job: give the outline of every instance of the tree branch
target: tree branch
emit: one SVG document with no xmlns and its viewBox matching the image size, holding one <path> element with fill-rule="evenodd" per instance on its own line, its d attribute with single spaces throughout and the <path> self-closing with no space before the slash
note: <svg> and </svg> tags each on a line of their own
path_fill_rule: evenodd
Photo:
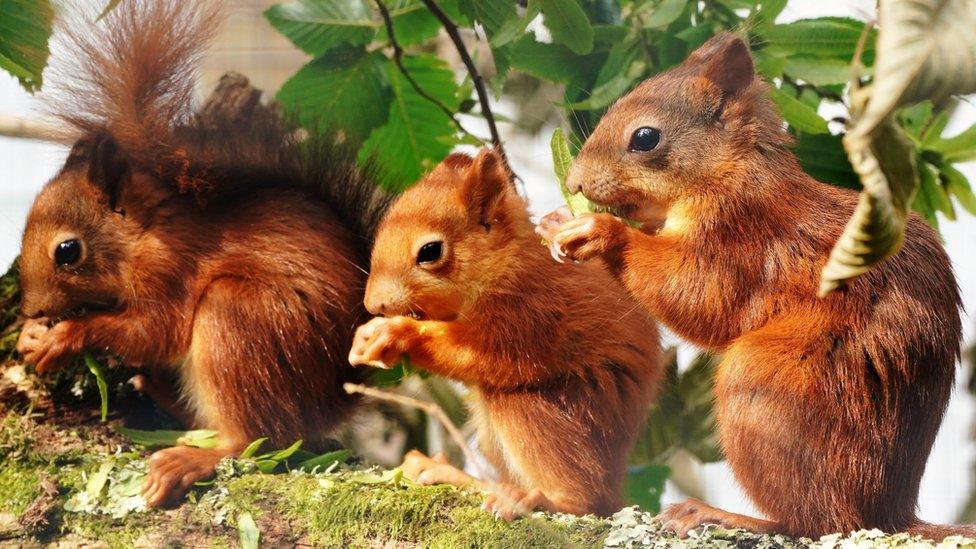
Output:
<svg viewBox="0 0 976 549">
<path fill-rule="evenodd" d="M 29 139 L 65 144 L 70 144 L 71 140 L 61 131 L 57 127 L 43 123 L 12 116 L 4 116 L 0 115 L 0 136 Z"/>
<path fill-rule="evenodd" d="M 425 91 L 406 69 L 402 62 L 402 58 L 404 51 L 402 47 L 396 39 L 392 18 L 388 9 L 382 0 L 374 0 L 377 6 L 385 25 L 387 31 L 389 42 L 394 51 L 393 60 L 398 69 L 401 73 L 408 81 L 418 94 L 437 106 L 441 109 L 461 132 L 477 139 L 478 138 L 466 130 L 456 117 L 454 111 L 442 103 L 442 102 Z"/>
<path fill-rule="evenodd" d="M 491 109 L 484 79 L 480 72 L 475 65 L 472 58 L 467 49 L 459 32 L 459 28 L 434 0 L 421 0 L 433 15 L 442 23 L 471 77 L 477 93 L 483 116 L 487 122 L 491 136 L 492 144 L 504 161 L 508 171 L 514 175 L 509 164 L 507 156 L 503 147 Z"/>
</svg>

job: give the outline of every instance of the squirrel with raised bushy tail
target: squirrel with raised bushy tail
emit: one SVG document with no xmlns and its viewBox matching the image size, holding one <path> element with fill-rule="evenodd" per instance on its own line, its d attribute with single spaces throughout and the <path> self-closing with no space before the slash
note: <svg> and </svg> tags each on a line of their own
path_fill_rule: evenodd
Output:
<svg viewBox="0 0 976 549">
<path fill-rule="evenodd" d="M 737 478 L 766 519 L 730 513 L 693 500 L 671 507 L 662 514 L 666 526 L 683 535 L 703 523 L 813 537 L 865 528 L 910 532 L 938 539 L 954 534 L 976 535 L 976 527 L 929 525 L 915 515 L 919 484 L 950 395 L 961 338 L 960 297 L 949 260 L 935 231 L 914 213 L 908 219 L 904 245 L 898 254 L 822 300 L 817 295 L 819 275 L 856 204 L 857 193 L 815 181 L 804 173 L 789 148 L 790 140 L 742 39 L 726 33 L 710 40 L 676 68 L 645 81 L 608 111 L 578 155 L 566 180 L 568 188 L 635 221 L 648 221 L 646 229 L 632 228 L 610 213 L 573 217 L 564 209 L 545 217 L 538 229 L 559 254 L 581 261 L 600 258 L 644 307 L 680 336 L 723 355 L 715 380 L 717 423 L 724 451 Z"/>
<path fill-rule="evenodd" d="M 214 450 L 179 446 L 158 451 L 151 457 L 145 495 L 149 505 L 160 505 L 183 494 L 193 483 L 211 474 L 220 458 L 235 454 L 260 436 L 281 447 L 302 438 L 311 449 L 326 445 L 329 435 L 354 411 L 356 401 L 341 389 L 341 383 L 358 379 L 346 361 L 354 326 L 359 322 L 371 230 L 386 201 L 373 184 L 356 173 L 353 156 L 325 143 L 301 142 L 273 116 L 207 119 L 191 113 L 196 63 L 216 24 L 216 14 L 205 2 L 131 0 L 122 3 L 99 24 L 68 18 L 59 25 L 68 64 L 49 76 L 55 114 L 79 135 L 60 172 L 43 188 L 31 209 L 24 234 L 20 268 L 26 322 L 17 348 L 39 373 L 57 369 L 86 349 L 107 350 L 129 364 L 174 374 L 179 382 L 168 395 L 165 386 L 147 386 L 196 426 L 218 430 L 220 443 Z"/>
</svg>

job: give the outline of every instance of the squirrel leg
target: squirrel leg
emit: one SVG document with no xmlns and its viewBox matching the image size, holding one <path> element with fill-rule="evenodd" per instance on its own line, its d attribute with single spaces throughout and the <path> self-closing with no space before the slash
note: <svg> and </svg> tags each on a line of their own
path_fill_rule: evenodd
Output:
<svg viewBox="0 0 976 549">
<path fill-rule="evenodd" d="M 763 534 L 778 532 L 780 528 L 777 523 L 740 514 L 733 513 L 716 508 L 696 499 L 691 498 L 684 502 L 669 506 L 655 518 L 662 522 L 665 529 L 673 531 L 680 538 L 686 538 L 689 532 L 704 524 L 716 524 L 728 528 L 740 528 L 753 532 Z"/>
<path fill-rule="evenodd" d="M 478 489 L 482 487 L 483 483 L 465 472 L 455 467 L 449 463 L 447 458 L 442 452 L 430 457 L 417 450 L 411 450 L 406 455 L 400 468 L 406 477 L 421 485 L 448 484 L 464 489 Z"/>
<path fill-rule="evenodd" d="M 143 495 L 149 507 L 159 507 L 184 495 L 194 483 L 212 476 L 219 461 L 225 457 L 236 453 L 237 448 L 227 447 L 206 449 L 184 446 L 177 446 L 157 451 L 149 458 L 149 470 L 146 483 L 143 489 Z"/>
</svg>

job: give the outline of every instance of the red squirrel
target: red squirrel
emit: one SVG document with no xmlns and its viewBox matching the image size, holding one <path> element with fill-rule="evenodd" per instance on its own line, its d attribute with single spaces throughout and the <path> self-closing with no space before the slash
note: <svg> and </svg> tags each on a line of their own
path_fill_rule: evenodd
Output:
<svg viewBox="0 0 976 549">
<path fill-rule="evenodd" d="M 220 446 L 214 450 L 178 446 L 153 453 L 144 494 L 149 505 L 161 505 L 183 494 L 195 482 L 211 474 L 217 462 L 262 436 L 281 447 L 302 438 L 315 449 L 353 412 L 356 401 L 341 389 L 342 382 L 359 379 L 345 360 L 355 325 L 361 320 L 370 224 L 381 215 L 383 196 L 353 169 L 354 159 L 329 146 L 296 141 L 293 133 L 272 120 L 218 120 L 206 125 L 190 111 L 195 64 L 216 25 L 216 12 L 204 2 L 165 1 L 121 3 L 103 22 L 63 20 L 59 30 L 76 65 L 56 71 L 51 79 L 56 114 L 80 135 L 59 173 L 42 189 L 28 216 L 21 254 L 22 311 L 28 318 L 17 348 L 40 374 L 61 367 L 85 349 L 108 350 L 128 364 L 177 372 L 179 397 L 195 426 L 219 430 Z"/>
<path fill-rule="evenodd" d="M 658 337 L 654 321 L 637 307 L 603 267 L 595 264 L 562 268 L 551 261 L 535 234 L 524 200 L 516 193 L 502 159 L 489 149 L 474 158 L 458 153 L 450 156 L 394 202 L 377 230 L 364 302 L 369 312 L 378 316 L 357 330 L 349 359 L 352 364 L 389 368 L 406 356 L 418 368 L 465 383 L 471 392 L 470 402 L 479 448 L 500 475 L 501 485 L 476 480 L 442 461 L 413 451 L 404 464 L 405 475 L 425 484 L 444 482 L 491 491 L 485 505 L 506 520 L 534 509 L 575 513 L 610 514 L 618 509 L 627 460 L 662 375 Z"/>
<path fill-rule="evenodd" d="M 903 250 L 842 289 L 820 300 L 817 296 L 819 274 L 857 202 L 857 193 L 815 181 L 803 172 L 789 146 L 791 141 L 761 79 L 757 77 L 748 46 L 737 36 L 721 34 L 707 42 L 681 65 L 644 82 L 610 108 L 577 156 L 568 176 L 567 187 L 633 221 L 665 219 L 659 229 L 639 230 L 606 213 L 571 218 L 562 210 L 543 218 L 538 231 L 566 256 L 580 262 L 599 257 L 642 305 L 676 333 L 699 346 L 723 353 L 715 381 L 718 430 L 725 453 L 735 475 L 766 520 L 730 513 L 694 500 L 668 508 L 660 515 L 666 526 L 681 535 L 703 523 L 814 537 L 864 528 L 911 532 L 938 539 L 951 534 L 975 534 L 973 526 L 940 526 L 921 523 L 915 510 L 920 481 L 952 388 L 961 335 L 960 296 L 949 261 L 936 232 L 914 213 L 909 217 Z"/>
</svg>

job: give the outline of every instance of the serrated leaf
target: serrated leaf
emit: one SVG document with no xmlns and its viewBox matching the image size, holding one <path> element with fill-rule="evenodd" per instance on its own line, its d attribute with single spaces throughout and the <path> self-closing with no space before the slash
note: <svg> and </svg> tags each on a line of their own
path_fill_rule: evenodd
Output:
<svg viewBox="0 0 976 549">
<path fill-rule="evenodd" d="M 48 42 L 50 37 L 54 13 L 50 0 L 0 0 L 0 67 L 17 78 L 23 88 L 29 92 L 37 91 L 42 86 L 42 74 L 49 56 Z"/>
<path fill-rule="evenodd" d="M 829 132 L 827 121 L 820 117 L 814 109 L 786 93 L 782 90 L 777 88 L 770 88 L 770 97 L 777 106 L 782 117 L 793 127 L 802 132 L 819 134 Z"/>
<path fill-rule="evenodd" d="M 340 44 L 361 45 L 368 43 L 382 23 L 375 18 L 365 2 L 361 0 L 292 0 L 286 3 L 274 5 L 263 13 L 272 26 L 299 48 L 314 56 L 322 55 Z"/>
<path fill-rule="evenodd" d="M 577 0 L 537 0 L 543 15 L 543 22 L 550 31 L 554 42 L 565 46 L 574 53 L 581 55 L 589 53 L 593 49 L 594 33 L 591 23 Z"/>
<path fill-rule="evenodd" d="M 871 87 L 854 89 L 851 102 L 851 112 L 854 124 L 845 137 L 845 147 L 865 186 L 859 205 L 833 250 L 821 277 L 820 295 L 824 295 L 846 281 L 866 272 L 871 266 L 897 252 L 902 244 L 908 205 L 922 182 L 914 166 L 914 151 L 910 152 L 893 121 L 892 114 L 898 107 L 927 100 L 940 105 L 952 95 L 976 92 L 976 73 L 971 70 L 976 61 L 976 35 L 971 31 L 976 25 L 976 0 L 887 0 L 879 3 L 878 55 Z M 924 191 L 918 193 L 918 205 L 928 209 L 944 208 L 939 185 L 926 182 Z M 929 179 L 928 168 L 923 166 L 922 178 Z M 938 222 L 933 213 L 928 219 L 935 226 Z"/>
<path fill-rule="evenodd" d="M 390 13 L 397 42 L 403 47 L 420 44 L 436 36 L 442 24 L 426 7 L 420 0 L 386 0 L 386 6 Z M 452 12 L 456 12 L 456 4 L 452 1 L 439 0 L 438 5 L 450 16 Z M 387 41 L 385 24 L 379 28 L 377 39 L 381 41 Z"/>
<path fill-rule="evenodd" d="M 688 3 L 688 0 L 662 0 L 654 4 L 647 4 L 638 11 L 639 19 L 645 29 L 657 29 L 665 27 L 677 20 L 683 13 Z"/>
<path fill-rule="evenodd" d="M 251 514 L 247 511 L 243 511 L 238 515 L 237 524 L 239 535 L 239 541 L 241 549 L 259 549 L 260 532 Z"/>
<path fill-rule="evenodd" d="M 824 86 L 834 84 L 845 84 L 851 79 L 851 72 L 849 62 L 836 58 L 808 56 L 792 56 L 786 59 L 783 71 L 792 77 L 816 86 Z"/>
<path fill-rule="evenodd" d="M 946 161 L 954 163 L 966 162 L 976 160 L 976 124 L 957 135 L 947 139 L 934 139 L 927 149 L 940 153 Z"/>
<path fill-rule="evenodd" d="M 331 52 L 328 56 L 310 62 L 303 67 L 283 85 L 276 96 L 287 112 L 296 116 L 302 125 L 314 131 L 341 130 L 352 142 L 362 142 L 374 128 L 378 127 L 386 121 L 386 111 L 378 106 L 389 104 L 390 98 L 386 77 L 387 65 L 393 65 L 379 52 L 367 53 L 361 50 L 342 49 Z"/>
<path fill-rule="evenodd" d="M 940 163 L 939 166 L 940 175 L 947 191 L 952 194 L 963 208 L 971 214 L 976 215 L 976 195 L 973 193 L 971 185 L 965 175 L 950 164 L 946 163 Z"/>
<path fill-rule="evenodd" d="M 90 353 L 86 352 L 82 357 L 88 369 L 95 377 L 100 399 L 100 405 L 101 421 L 104 422 L 107 420 L 108 410 L 108 401 L 109 397 L 108 392 L 107 382 L 100 364 L 94 358 Z"/>
<path fill-rule="evenodd" d="M 829 56 L 848 61 L 852 59 L 858 42 L 863 31 L 864 23 L 852 19 L 832 17 L 805 19 L 785 24 L 772 25 L 759 29 L 763 44 L 773 52 L 789 56 L 796 55 L 809 55 L 821 57 Z M 868 39 L 868 43 L 873 45 L 873 40 Z"/>
<path fill-rule="evenodd" d="M 379 182 L 389 190 L 400 191 L 411 185 L 449 153 L 455 141 L 453 123 L 439 107 L 416 91 L 391 62 L 387 68 L 393 96 L 386 124 L 374 130 L 361 149 L 359 158 L 361 162 L 374 161 L 377 170 Z M 424 91 L 451 109 L 457 109 L 455 76 L 443 60 L 431 55 L 405 56 L 403 62 L 406 69 L 416 81 L 422 83 Z"/>
</svg>

